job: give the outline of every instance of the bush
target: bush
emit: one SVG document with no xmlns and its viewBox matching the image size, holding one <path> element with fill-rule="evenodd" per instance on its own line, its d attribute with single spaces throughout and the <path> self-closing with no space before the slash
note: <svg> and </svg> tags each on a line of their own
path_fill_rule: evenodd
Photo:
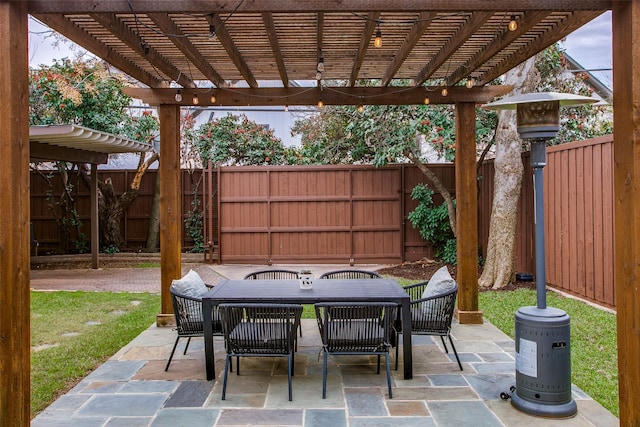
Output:
<svg viewBox="0 0 640 427">
<path fill-rule="evenodd" d="M 457 264 L 457 257 L 456 240 L 450 227 L 447 207 L 445 203 L 437 207 L 433 207 L 433 202 L 432 195 L 435 193 L 424 184 L 418 184 L 412 191 L 411 196 L 413 200 L 417 200 L 420 204 L 407 216 L 414 228 L 418 230 L 422 238 L 432 243 L 436 250 L 436 257 L 440 258 L 443 262 L 454 265 Z"/>
</svg>

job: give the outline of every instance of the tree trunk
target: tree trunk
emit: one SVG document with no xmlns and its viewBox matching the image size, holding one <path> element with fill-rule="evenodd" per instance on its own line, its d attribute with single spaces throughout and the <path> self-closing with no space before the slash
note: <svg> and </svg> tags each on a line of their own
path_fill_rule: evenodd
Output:
<svg viewBox="0 0 640 427">
<path fill-rule="evenodd" d="M 490 223 L 487 253 L 484 267 L 479 282 L 479 286 L 497 289 L 505 286 L 513 280 L 514 272 L 515 235 L 517 220 L 517 212 L 524 168 L 521 159 L 522 143 L 517 133 L 516 115 L 514 111 L 500 111 L 495 140 L 496 150 L 495 166 L 494 193 Z M 514 90 L 510 95 L 531 92 L 536 86 L 538 82 L 538 74 L 534 64 L 536 58 L 531 58 L 506 74 L 504 83 L 514 85 Z"/>
<path fill-rule="evenodd" d="M 160 195 L 160 173 L 157 171 L 156 176 L 154 190 L 149 220 L 147 236 L 146 248 L 148 252 L 159 252 L 160 243 Z"/>
</svg>

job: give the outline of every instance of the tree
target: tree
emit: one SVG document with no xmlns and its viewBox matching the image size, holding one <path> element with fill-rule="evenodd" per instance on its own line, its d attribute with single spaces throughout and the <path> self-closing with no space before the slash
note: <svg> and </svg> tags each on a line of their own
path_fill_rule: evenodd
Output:
<svg viewBox="0 0 640 427">
<path fill-rule="evenodd" d="M 273 131 L 248 119 L 245 115 L 238 115 L 228 114 L 223 117 L 203 124 L 197 129 L 193 129 L 185 132 L 186 143 L 196 151 L 204 165 L 209 161 L 215 164 L 230 165 L 270 165 L 293 164 L 297 158 L 295 149 L 286 149 L 279 138 L 274 135 Z"/>
<path fill-rule="evenodd" d="M 515 113 L 503 111 L 499 116 L 499 125 L 496 132 L 495 184 L 486 261 L 478 285 L 495 289 L 503 287 L 512 282 L 515 273 L 514 266 L 515 235 L 517 220 L 516 216 L 523 171 L 521 156 L 523 144 L 517 135 Z M 506 74 L 505 83 L 514 85 L 514 94 L 538 91 L 557 91 L 591 96 L 593 91 L 585 82 L 586 75 L 571 76 L 567 71 L 562 49 L 556 44 Z M 558 137 L 549 143 L 556 144 L 594 137 L 612 132 L 612 113 L 609 107 L 590 106 L 563 109 L 561 113 L 561 125 Z"/>
<path fill-rule="evenodd" d="M 379 166 L 394 162 L 412 162 L 424 174 L 444 200 L 452 233 L 456 235 L 455 203 L 451 194 L 428 167 L 425 160 L 424 144 L 431 146 L 441 158 L 452 160 L 455 153 L 454 115 L 453 108 L 448 105 L 403 105 L 399 106 L 365 106 L 361 112 L 350 106 L 325 107 L 316 114 L 306 119 L 297 120 L 291 132 L 301 135 L 302 145 L 301 152 L 307 163 L 369 163 Z M 489 141 L 493 131 L 495 112 L 478 110 L 478 139 L 484 142 Z"/>
<path fill-rule="evenodd" d="M 121 75 L 112 73 L 98 60 L 78 61 L 63 59 L 48 67 L 30 70 L 30 124 L 36 125 L 49 124 L 77 124 L 93 129 L 139 140 L 149 141 L 156 138 L 159 126 L 156 118 L 151 113 L 145 113 L 139 117 L 134 118 L 129 115 L 127 109 L 132 100 L 121 91 L 126 81 Z M 152 153 L 148 159 L 145 153 L 140 153 L 138 170 L 127 191 L 120 196 L 116 195 L 112 184 L 109 180 L 98 182 L 99 188 L 98 200 L 102 239 L 102 247 L 112 251 L 118 251 L 123 241 L 120 230 L 120 218 L 137 195 L 142 177 L 148 168 L 158 157 L 158 153 Z M 58 162 L 56 167 L 68 175 L 76 166 L 87 186 L 89 182 L 88 165 L 74 165 Z M 65 217 L 73 218 L 75 211 L 75 204 L 66 202 L 62 205 L 68 207 Z M 74 220 L 75 225 L 79 228 L 82 224 Z M 66 191 L 66 198 L 70 197 L 70 192 Z"/>
</svg>

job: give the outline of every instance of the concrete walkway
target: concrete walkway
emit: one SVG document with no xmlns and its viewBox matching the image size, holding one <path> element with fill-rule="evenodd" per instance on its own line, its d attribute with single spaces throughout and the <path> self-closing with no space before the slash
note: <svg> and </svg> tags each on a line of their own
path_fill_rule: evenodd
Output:
<svg viewBox="0 0 640 427">
<path fill-rule="evenodd" d="M 193 338 L 187 354 L 183 355 L 185 340 L 181 340 L 168 373 L 163 370 L 176 335 L 172 329 L 152 326 L 32 420 L 32 427 L 79 426 L 237 426 L 241 425 L 325 427 L 404 426 L 540 426 L 618 426 L 619 420 L 575 386 L 573 396 L 578 406 L 578 416 L 561 421 L 529 416 L 513 408 L 510 402 L 501 400 L 500 393 L 515 385 L 514 342 L 491 324 L 475 325 L 454 325 L 453 335 L 465 371 L 459 371 L 454 357 L 445 353 L 439 339 L 414 336 L 414 379 L 402 379 L 402 368 L 393 372 L 393 399 L 388 399 L 384 370 L 376 376 L 374 359 L 355 357 L 330 357 L 327 399 L 322 399 L 322 362 L 320 341 L 315 320 L 303 320 L 303 337 L 299 340 L 293 388 L 293 402 L 287 400 L 286 360 L 282 358 L 243 358 L 241 365 L 241 375 L 229 374 L 226 401 L 220 400 L 224 360 L 223 341 L 215 337 L 217 381 L 205 382 L 203 342 L 201 338 Z M 32 271 L 32 288 L 50 290 L 76 288 L 82 289 L 159 292 L 159 269 L 107 269 L 78 274 L 77 270 Z M 224 277 L 237 278 L 265 266 L 209 265 L 184 266 L 198 271 L 209 284 Z M 327 270 L 346 266 L 310 266 L 316 276 Z M 374 269 L 378 266 L 358 266 L 358 268 Z"/>
</svg>

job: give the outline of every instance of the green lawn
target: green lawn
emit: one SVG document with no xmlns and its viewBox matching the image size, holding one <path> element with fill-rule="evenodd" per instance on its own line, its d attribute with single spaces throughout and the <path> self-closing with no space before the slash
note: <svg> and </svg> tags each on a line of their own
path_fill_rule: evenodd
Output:
<svg viewBox="0 0 640 427">
<path fill-rule="evenodd" d="M 31 366 L 31 415 L 35 415 L 116 352 L 153 323 L 160 308 L 160 296 L 155 294 L 138 293 L 74 292 L 31 292 L 31 341 L 32 345 Z"/>
</svg>

